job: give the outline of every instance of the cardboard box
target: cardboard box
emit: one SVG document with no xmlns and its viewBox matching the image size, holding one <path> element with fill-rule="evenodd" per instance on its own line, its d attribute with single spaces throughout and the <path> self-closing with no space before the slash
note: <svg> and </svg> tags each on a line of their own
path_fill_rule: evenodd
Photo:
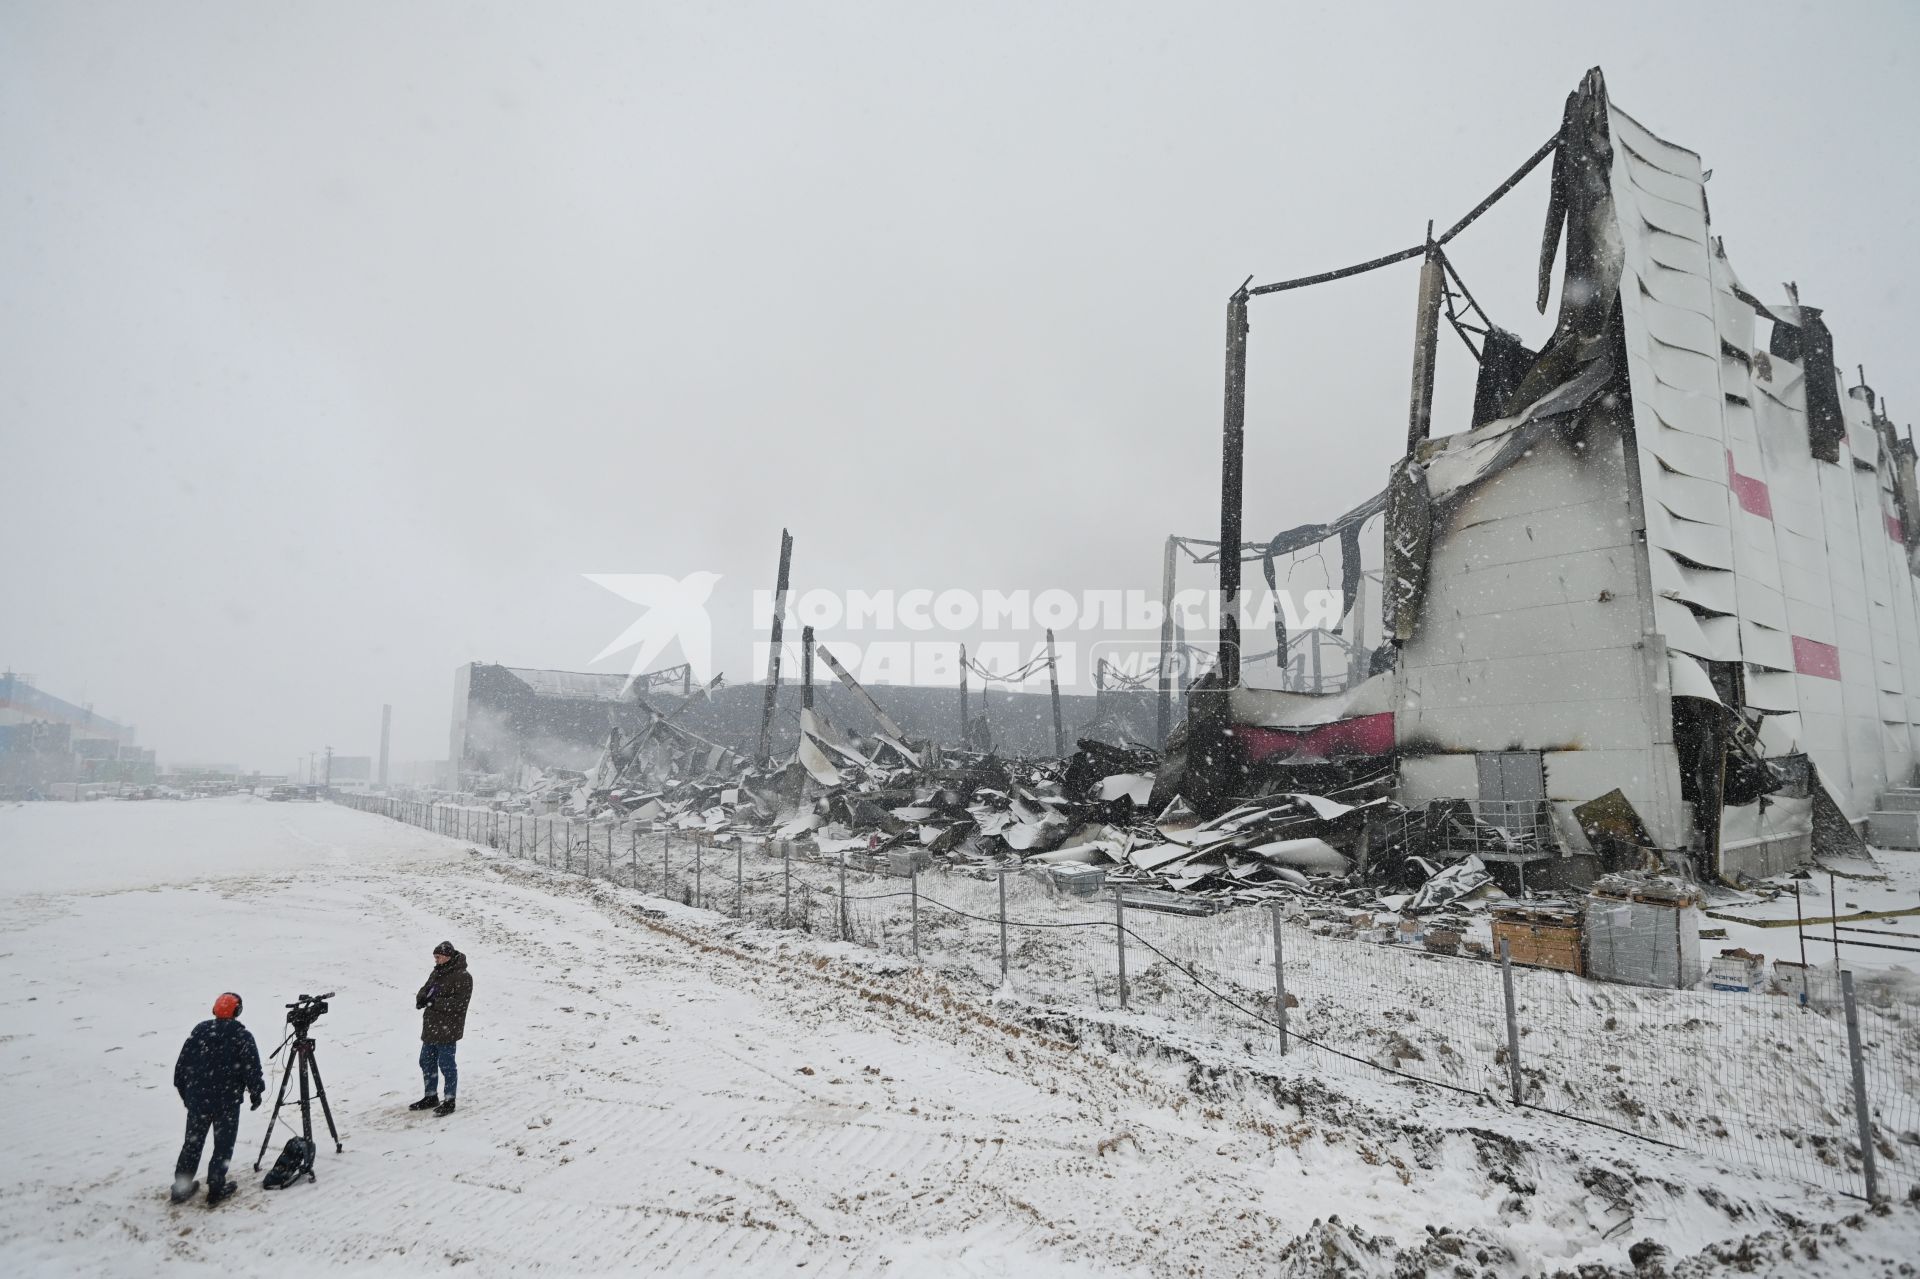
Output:
<svg viewBox="0 0 1920 1279">
<path fill-rule="evenodd" d="M 1766 974 L 1764 956 L 1736 948 L 1724 950 L 1708 963 L 1707 988 L 1718 991 L 1749 992 L 1764 989 L 1766 982 Z"/>
</svg>

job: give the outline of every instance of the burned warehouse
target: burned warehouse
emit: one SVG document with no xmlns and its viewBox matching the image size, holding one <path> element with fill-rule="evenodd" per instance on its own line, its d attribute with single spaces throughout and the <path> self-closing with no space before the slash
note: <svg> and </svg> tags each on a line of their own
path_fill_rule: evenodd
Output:
<svg viewBox="0 0 1920 1279">
<path fill-rule="evenodd" d="M 1665 867 L 1711 881 L 1766 876 L 1805 862 L 1814 851 L 1852 851 L 1872 823 L 1874 843 L 1915 846 L 1914 817 L 1882 797 L 1912 782 L 1920 714 L 1915 455 L 1864 382 L 1848 387 L 1824 316 L 1792 287 L 1766 301 L 1740 281 L 1709 216 L 1701 157 L 1658 137 L 1610 101 L 1597 68 L 1568 99 L 1560 131 L 1518 174 L 1444 237 L 1344 272 L 1236 292 L 1229 305 L 1225 507 L 1221 591 L 1239 591 L 1239 559 L 1272 561 L 1273 547 L 1240 541 L 1238 502 L 1248 306 L 1261 295 L 1418 257 L 1421 262 L 1408 443 L 1378 500 L 1308 536 L 1330 536 L 1384 510 L 1383 646 L 1369 678 L 1330 696 L 1247 688 L 1236 677 L 1237 628 L 1223 635 L 1219 670 L 1196 689 L 1187 764 L 1221 794 L 1298 788 L 1286 779 L 1308 767 L 1379 779 L 1408 814 L 1402 831 L 1418 851 L 1515 863 L 1538 882 L 1582 883 L 1609 869 Z M 1549 155 L 1553 166 L 1536 304 L 1544 312 L 1558 270 L 1560 306 L 1552 338 L 1533 352 L 1485 316 L 1449 263 L 1444 242 Z M 1470 429 L 1433 438 L 1430 421 L 1435 347 L 1450 324 L 1480 360 Z"/>
<path fill-rule="evenodd" d="M 1752 885 L 1831 854 L 1920 845 L 1920 790 L 1908 792 L 1920 739 L 1920 538 L 1914 454 L 1864 380 L 1848 387 L 1822 314 L 1796 294 L 1766 302 L 1739 281 L 1710 220 L 1700 157 L 1660 139 L 1610 102 L 1597 69 L 1568 98 L 1559 130 L 1474 210 L 1424 243 L 1348 268 L 1234 291 L 1228 305 L 1221 536 L 1167 539 L 1158 670 L 1127 677 L 1096 668 L 1093 698 L 1061 694 L 1052 641 L 1020 671 L 990 673 L 959 650 L 959 688 L 862 687 L 807 626 L 783 642 L 784 609 L 774 610 L 766 683 L 701 689 L 681 667 L 639 680 L 474 665 L 459 672 L 452 749 L 465 789 L 501 807 L 801 840 L 816 854 L 943 859 L 948 865 L 1033 863 L 1059 887 L 1161 890 L 1240 903 L 1293 895 L 1422 914 L 1472 893 L 1526 899 L 1611 885 L 1645 904 L 1690 910 L 1695 888 Z M 1246 541 L 1240 506 L 1250 308 L 1262 298 L 1418 259 L 1419 277 L 1406 447 L 1376 495 L 1333 519 Z M 1446 253 L 1449 242 L 1542 165 L 1551 176 L 1534 307 L 1560 299 L 1552 333 L 1536 352 L 1482 310 Z M 1241 613 L 1243 571 L 1255 565 L 1271 596 L 1305 558 L 1327 571 L 1330 608 L 1310 615 Z M 1219 569 L 1218 645 L 1196 645 L 1171 605 L 1178 557 Z M 1470 418 L 1435 432 L 1434 368 L 1449 327 L 1478 361 Z M 1045 675 L 1049 693 L 992 692 L 989 682 Z M 793 542 L 783 531 L 776 595 L 788 599 Z"/>
</svg>

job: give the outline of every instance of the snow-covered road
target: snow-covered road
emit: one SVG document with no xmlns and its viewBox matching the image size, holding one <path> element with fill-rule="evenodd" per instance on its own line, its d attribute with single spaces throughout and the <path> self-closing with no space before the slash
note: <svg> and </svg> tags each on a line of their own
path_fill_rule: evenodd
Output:
<svg viewBox="0 0 1920 1279">
<path fill-rule="evenodd" d="M 1211 1118 L 1132 1065 L 1006 1028 L 927 983 L 904 997 L 874 998 L 854 971 L 821 957 L 708 944 L 665 919 L 646 919 L 545 874 L 480 858 L 446 840 L 336 807 L 229 801 L 173 805 L 39 806 L 0 813 L 9 861 L 33 849 L 5 904 L 0 1078 L 10 1098 L 0 1129 L 0 1243 L 31 1266 L 122 1274 L 168 1257 L 241 1270 L 353 1260 L 413 1271 L 464 1262 L 576 1272 L 645 1267 L 687 1273 L 1118 1273 L 1257 1256 L 1288 1235 L 1286 1210 L 1262 1207 L 1271 1141 Z M 269 1195 L 249 1176 L 238 1199 L 217 1211 L 167 1206 L 164 1191 L 181 1115 L 168 1081 L 178 1041 L 225 987 L 248 998 L 247 1021 L 270 1049 L 283 1002 L 304 991 L 339 992 L 314 1033 L 348 1151 L 322 1146 L 319 1184 Z M 477 989 L 462 1055 L 462 1110 L 444 1121 L 404 1109 L 418 1093 L 416 988 L 443 936 L 469 952 Z M 191 883 L 171 884 L 148 854 L 155 822 L 169 848 L 191 848 Z M 244 1115 L 240 1142 L 249 1166 L 268 1111 Z M 1372 1180 L 1398 1182 L 1355 1158 Z"/>
<path fill-rule="evenodd" d="M 38 805 L 0 809 L 0 1010 L 0 1253 L 16 1273 L 288 1273 L 325 1269 L 740 1274 L 1310 1274 L 1355 1244 L 1310 1228 L 1332 1213 L 1400 1246 L 1424 1246 L 1430 1223 L 1464 1232 L 1441 1250 L 1508 1274 L 1599 1257 L 1623 1265 L 1626 1244 L 1650 1227 L 1687 1249 L 1742 1230 L 1642 1152 L 1539 1152 L 1467 1116 L 1415 1132 L 1404 1121 L 1339 1123 L 1238 1083 L 1201 1087 L 1192 1061 L 1066 1042 L 969 991 L 812 940 L 746 929 L 608 886 L 469 851 L 465 845 L 344 808 L 239 799 L 172 804 Z M 318 1183 L 270 1194 L 249 1174 L 230 1205 L 169 1207 L 165 1193 L 182 1117 L 169 1074 L 181 1038 L 228 987 L 247 997 L 247 1022 L 270 1050 L 285 1002 L 300 992 L 338 992 L 314 1034 L 347 1151 L 322 1143 Z M 415 1113 L 418 1018 L 410 999 L 442 937 L 468 952 L 477 987 L 461 1057 L 461 1109 L 447 1120 Z M 264 1133 L 265 1111 L 243 1114 L 238 1170 L 247 1172 Z"/>
</svg>

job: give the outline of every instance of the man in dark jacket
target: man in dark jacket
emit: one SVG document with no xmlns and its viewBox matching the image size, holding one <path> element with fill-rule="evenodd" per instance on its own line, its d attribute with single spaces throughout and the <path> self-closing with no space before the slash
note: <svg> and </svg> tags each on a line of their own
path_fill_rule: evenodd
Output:
<svg viewBox="0 0 1920 1279">
<path fill-rule="evenodd" d="M 416 997 L 416 1007 L 424 1010 L 419 1063 L 426 1087 L 423 1098 L 409 1107 L 413 1110 L 432 1109 L 437 1116 L 454 1114 L 457 1085 L 456 1046 L 463 1035 L 466 1016 L 472 992 L 472 979 L 467 969 L 467 958 L 449 942 L 443 941 L 433 950 L 434 969 Z M 439 1099 L 436 1075 L 444 1078 L 445 1098 Z"/>
<path fill-rule="evenodd" d="M 260 1106 L 265 1084 L 260 1056 L 254 1038 L 238 1019 L 243 1005 L 239 995 L 226 991 L 213 1002 L 213 1018 L 198 1023 L 184 1044 L 176 1062 L 173 1083 L 187 1110 L 186 1135 L 177 1163 L 171 1200 L 177 1204 L 191 1197 L 200 1184 L 194 1178 L 209 1129 L 215 1138 L 208 1166 L 208 1205 L 217 1204 L 237 1189 L 226 1175 L 236 1140 L 241 1096 L 248 1095 L 255 1110 Z"/>
</svg>

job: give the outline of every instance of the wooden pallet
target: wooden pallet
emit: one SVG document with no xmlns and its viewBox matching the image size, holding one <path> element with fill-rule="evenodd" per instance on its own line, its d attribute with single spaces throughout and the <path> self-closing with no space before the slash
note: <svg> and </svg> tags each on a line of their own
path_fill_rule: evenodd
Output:
<svg viewBox="0 0 1920 1279">
<path fill-rule="evenodd" d="M 1546 968 L 1584 975 L 1584 959 L 1581 928 L 1578 922 L 1540 922 L 1511 918 L 1496 918 L 1493 923 L 1493 941 L 1496 955 L 1503 940 L 1508 944 L 1511 963 Z"/>
</svg>

